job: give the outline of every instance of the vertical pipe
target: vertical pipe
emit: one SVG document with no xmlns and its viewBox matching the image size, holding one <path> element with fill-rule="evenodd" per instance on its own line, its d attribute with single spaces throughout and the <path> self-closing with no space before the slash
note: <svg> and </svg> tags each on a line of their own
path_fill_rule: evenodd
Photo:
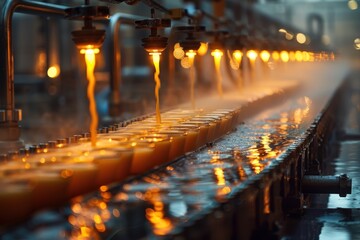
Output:
<svg viewBox="0 0 360 240">
<path fill-rule="evenodd" d="M 19 0 L 4 0 L 0 2 L 1 13 L 0 22 L 0 49 L 3 49 L 4 53 L 0 55 L 0 142 L 5 146 L 7 141 L 18 141 L 20 137 L 20 129 L 18 123 L 21 118 L 21 112 L 15 109 L 14 88 L 14 66 L 12 46 L 12 18 L 15 11 L 32 14 L 51 16 L 65 16 L 65 11 L 66 7 L 57 5 L 33 1 Z"/>
<path fill-rule="evenodd" d="M 109 108 L 109 114 L 114 117 L 119 115 L 120 107 L 120 92 L 119 88 L 121 83 L 121 58 L 120 39 L 119 35 L 121 24 L 125 24 L 132 25 L 134 24 L 134 20 L 139 20 L 143 18 L 138 16 L 128 14 L 116 13 L 111 17 L 109 26 L 110 30 L 110 42 L 111 40 L 110 49 L 110 85 Z"/>
</svg>

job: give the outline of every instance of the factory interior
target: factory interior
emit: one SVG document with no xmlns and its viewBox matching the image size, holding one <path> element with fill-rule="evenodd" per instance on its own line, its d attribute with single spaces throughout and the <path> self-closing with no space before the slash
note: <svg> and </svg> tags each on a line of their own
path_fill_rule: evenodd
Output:
<svg viewBox="0 0 360 240">
<path fill-rule="evenodd" d="M 174 239 L 179 240 L 275 239 L 290 240 L 360 239 L 360 7 L 357 0 L 72 0 L 1 0 L 0 43 L 0 240 L 24 239 L 29 240 L 67 239 L 92 240 Z"/>
</svg>

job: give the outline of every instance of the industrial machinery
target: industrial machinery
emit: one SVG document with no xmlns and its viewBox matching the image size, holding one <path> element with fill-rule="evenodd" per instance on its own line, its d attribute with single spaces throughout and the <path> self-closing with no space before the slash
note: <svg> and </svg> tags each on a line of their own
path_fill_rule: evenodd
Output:
<svg viewBox="0 0 360 240">
<path fill-rule="evenodd" d="M 358 133 L 348 133 L 348 123 L 356 130 L 358 114 L 348 102 L 357 101 L 357 78 L 349 75 L 349 66 L 329 43 L 321 16 L 314 14 L 309 16 L 306 30 L 295 21 L 289 22 L 292 5 L 284 5 L 285 18 L 269 14 L 283 4 L 278 1 L 160 1 L 150 0 L 54 1 L 6 0 L 1 3 L 0 46 L 4 51 L 0 58 L 0 185 L 0 233 L 2 239 L 46 238 L 65 239 L 276 239 L 292 237 L 293 219 L 306 214 L 317 201 L 328 201 L 318 195 L 337 194 L 343 198 L 352 193 L 353 173 L 339 172 L 331 163 L 340 153 L 333 147 L 348 138 L 358 140 Z M 300 233 L 313 239 L 313 233 Z"/>
</svg>

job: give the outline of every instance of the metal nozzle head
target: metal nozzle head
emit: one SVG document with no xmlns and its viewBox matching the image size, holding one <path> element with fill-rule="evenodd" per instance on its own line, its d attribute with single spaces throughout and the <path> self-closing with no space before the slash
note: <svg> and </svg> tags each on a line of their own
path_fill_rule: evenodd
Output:
<svg viewBox="0 0 360 240">
<path fill-rule="evenodd" d="M 153 52 L 162 52 L 166 47 L 168 38 L 159 36 L 148 36 L 150 37 L 143 38 L 142 41 L 142 45 L 145 49 L 146 51 L 150 53 Z"/>
<path fill-rule="evenodd" d="M 209 43 L 209 49 L 213 50 L 220 49 L 224 49 L 224 45 L 220 42 L 217 41 Z"/>
<path fill-rule="evenodd" d="M 191 50 L 197 51 L 200 47 L 201 45 L 200 41 L 185 39 L 185 40 L 180 42 L 180 46 L 182 47 L 185 52 Z"/>
<path fill-rule="evenodd" d="M 100 48 L 102 45 L 105 39 L 105 30 L 100 30 L 93 28 L 87 29 L 89 28 L 84 28 L 80 30 L 76 30 L 72 32 L 72 38 L 76 45 L 78 49 L 95 48 Z"/>
</svg>

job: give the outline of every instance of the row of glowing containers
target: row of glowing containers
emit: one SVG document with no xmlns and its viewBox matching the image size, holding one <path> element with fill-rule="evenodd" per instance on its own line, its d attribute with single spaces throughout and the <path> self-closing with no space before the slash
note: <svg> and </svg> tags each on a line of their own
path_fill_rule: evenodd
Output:
<svg viewBox="0 0 360 240">
<path fill-rule="evenodd" d="M 44 148 L 38 153 L 19 156 L 0 165 L 0 173 L 1 177 L 0 184 L 0 226 L 14 223 L 39 209 L 60 206 L 70 198 L 92 191 L 103 185 L 124 180 L 129 176 L 143 173 L 155 167 L 164 164 L 219 138 L 235 127 L 239 120 L 239 111 L 231 109 L 218 109 L 213 111 L 195 110 L 172 110 L 162 114 L 162 123 L 158 124 L 155 117 L 149 117 L 142 121 L 136 121 L 128 125 L 109 132 L 98 134 L 96 147 L 92 147 L 89 138 L 81 138 L 77 143 L 63 144 L 53 148 Z"/>
</svg>

